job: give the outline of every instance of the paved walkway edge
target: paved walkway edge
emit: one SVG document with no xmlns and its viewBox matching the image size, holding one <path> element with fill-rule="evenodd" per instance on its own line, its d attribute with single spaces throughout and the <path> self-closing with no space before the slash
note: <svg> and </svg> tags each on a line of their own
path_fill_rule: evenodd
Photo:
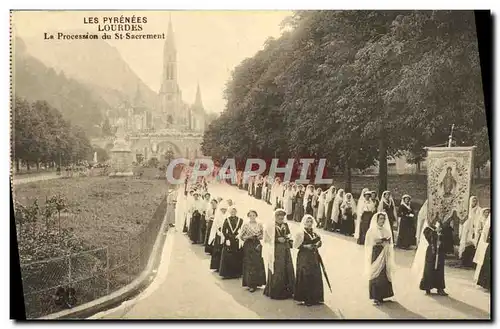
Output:
<svg viewBox="0 0 500 329">
<path fill-rule="evenodd" d="M 65 310 L 42 317 L 37 320 L 71 319 L 85 319 L 95 314 L 112 308 L 117 306 L 121 303 L 137 295 L 152 282 L 156 274 L 155 268 L 156 269 L 161 259 L 162 250 L 167 236 L 166 232 L 168 229 L 167 220 L 168 210 L 165 214 L 161 227 L 159 231 L 147 265 L 145 269 L 138 278 L 126 286 L 108 295 L 68 310 Z"/>
</svg>

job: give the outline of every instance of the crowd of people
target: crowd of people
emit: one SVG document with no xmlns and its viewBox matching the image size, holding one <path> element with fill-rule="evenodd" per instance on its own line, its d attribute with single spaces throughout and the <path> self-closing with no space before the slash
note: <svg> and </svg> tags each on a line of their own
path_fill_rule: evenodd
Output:
<svg viewBox="0 0 500 329">
<path fill-rule="evenodd" d="M 445 256 L 453 250 L 453 238 L 452 223 L 427 218 L 427 201 L 417 213 L 412 207 L 410 195 L 402 196 L 400 206 L 396 205 L 390 191 L 385 191 L 379 201 L 375 192 L 365 188 L 356 202 L 352 194 L 331 186 L 324 191 L 311 185 L 305 186 L 259 176 L 249 178 L 248 183 L 238 180 L 238 188 L 248 191 L 250 196 L 272 205 L 274 212 L 274 219 L 266 225 L 258 219 L 258 213 L 252 209 L 242 216 L 231 199 L 214 198 L 209 192 L 207 183 L 186 184 L 178 191 L 175 216 L 176 220 L 175 227 L 187 235 L 193 244 L 201 245 L 211 258 L 210 269 L 216 271 L 224 279 L 242 278 L 242 286 L 254 293 L 258 287 L 264 286 L 264 295 L 274 299 L 294 299 L 304 305 L 316 305 L 324 302 L 323 277 L 330 284 L 319 250 L 323 247 L 319 229 L 354 237 L 357 244 L 364 245 L 366 275 L 369 282 L 369 297 L 377 305 L 394 295 L 392 280 L 395 271 L 394 248 L 409 249 L 416 244 L 417 250 L 411 270 L 418 279 L 419 288 L 429 295 L 434 288 L 439 295 L 445 295 Z M 469 217 L 459 224 L 459 256 L 464 265 L 477 264 L 474 279 L 478 285 L 490 290 L 490 208 L 480 208 L 477 197 L 471 197 Z M 292 236 L 288 221 L 300 222 L 299 232 Z M 295 269 L 292 260 L 291 252 L 294 248 L 298 250 Z"/>
</svg>

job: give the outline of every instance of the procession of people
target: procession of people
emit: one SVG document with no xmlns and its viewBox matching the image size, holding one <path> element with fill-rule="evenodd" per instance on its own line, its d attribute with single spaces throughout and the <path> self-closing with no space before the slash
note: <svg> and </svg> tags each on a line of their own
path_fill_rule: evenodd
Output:
<svg viewBox="0 0 500 329">
<path fill-rule="evenodd" d="M 445 231 L 451 227 L 439 219 L 427 219 L 427 200 L 418 213 L 413 208 L 410 195 L 404 194 L 398 206 L 390 191 L 384 191 L 379 201 L 376 192 L 365 187 L 356 202 L 353 194 L 332 186 L 325 189 L 311 185 L 306 186 L 255 175 L 244 184 L 240 179 L 236 185 L 250 196 L 272 206 L 274 212 L 271 218 L 260 218 L 256 210 L 243 207 L 228 199 L 216 198 L 209 192 L 207 183 L 186 184 L 178 190 L 175 214 L 177 231 L 186 235 L 193 244 L 202 246 L 210 259 L 209 270 L 216 271 L 222 280 L 242 279 L 242 286 L 252 294 L 261 288 L 263 295 L 277 300 L 292 299 L 302 305 L 310 306 L 323 304 L 325 299 L 324 282 L 331 288 L 330 283 L 320 251 L 322 247 L 321 230 L 353 237 L 353 241 L 365 247 L 364 265 L 368 287 L 367 296 L 376 306 L 397 295 L 392 283 L 396 267 L 394 257 L 396 248 L 403 250 L 417 249 L 411 270 L 416 281 L 415 288 L 430 294 L 435 289 L 438 295 L 446 296 L 445 271 L 445 260 L 449 251 L 450 235 Z M 464 266 L 476 266 L 474 279 L 479 286 L 490 290 L 490 208 L 479 208 L 477 197 L 471 197 L 469 216 L 460 226 L 458 254 Z M 289 222 L 297 222 L 301 225 L 296 234 L 292 235 Z M 292 252 L 297 249 L 296 262 L 292 262 Z"/>
</svg>

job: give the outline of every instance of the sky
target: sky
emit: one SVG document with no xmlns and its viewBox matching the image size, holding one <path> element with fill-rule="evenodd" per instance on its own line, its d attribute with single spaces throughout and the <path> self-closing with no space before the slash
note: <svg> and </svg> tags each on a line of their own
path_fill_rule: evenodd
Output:
<svg viewBox="0 0 500 329">
<path fill-rule="evenodd" d="M 178 65 L 178 82 L 183 94 L 183 99 L 188 103 L 194 103 L 197 82 L 200 86 L 204 106 L 208 112 L 221 112 L 224 108 L 223 91 L 233 69 L 244 59 L 250 57 L 263 48 L 264 42 L 270 37 L 279 37 L 281 33 L 280 24 L 285 17 L 291 15 L 291 11 L 136 11 L 96 12 L 74 11 L 56 11 L 52 12 L 20 12 L 15 18 L 15 33 L 23 38 L 42 37 L 44 31 L 85 30 L 97 32 L 97 25 L 84 24 L 84 17 L 97 17 L 102 21 L 103 17 L 109 16 L 120 17 L 118 15 L 147 17 L 147 23 L 143 25 L 145 33 L 167 33 L 169 19 L 171 18 L 175 37 Z M 162 57 L 164 40 L 109 40 L 108 42 L 118 50 L 123 58 L 135 72 L 153 91 L 157 92 L 161 84 Z"/>
</svg>

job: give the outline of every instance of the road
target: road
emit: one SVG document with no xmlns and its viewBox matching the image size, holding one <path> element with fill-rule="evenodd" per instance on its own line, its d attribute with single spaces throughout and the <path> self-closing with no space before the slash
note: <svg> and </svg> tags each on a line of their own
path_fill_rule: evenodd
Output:
<svg viewBox="0 0 500 329">
<path fill-rule="evenodd" d="M 324 242 L 321 252 L 332 284 L 332 293 L 325 287 L 325 305 L 308 307 L 296 305 L 292 300 L 278 301 L 272 300 L 262 295 L 262 289 L 251 294 L 241 287 L 241 280 L 223 280 L 209 270 L 209 259 L 200 246 L 190 244 L 186 236 L 170 229 L 163 251 L 161 264 L 156 277 L 152 284 L 140 295 L 116 308 L 96 315 L 91 318 L 124 319 L 168 319 L 299 319 L 490 319 L 490 294 L 472 283 L 473 271 L 446 267 L 446 281 L 448 297 L 434 296 L 426 296 L 411 279 L 410 268 L 415 251 L 396 250 L 397 269 L 393 281 L 395 296 L 392 301 L 374 307 L 368 297 L 368 283 L 363 275 L 363 247 L 356 244 L 353 238 L 341 236 L 337 234 L 320 231 Z M 245 192 L 226 185 L 211 185 L 209 189 L 213 196 L 233 199 L 241 217 L 250 209 L 254 209 L 258 212 L 260 220 L 266 222 L 272 219 L 272 208 L 262 201 L 251 198 Z M 298 229 L 298 224 L 290 223 L 292 234 Z M 292 255 L 295 263 L 296 251 Z"/>
</svg>

